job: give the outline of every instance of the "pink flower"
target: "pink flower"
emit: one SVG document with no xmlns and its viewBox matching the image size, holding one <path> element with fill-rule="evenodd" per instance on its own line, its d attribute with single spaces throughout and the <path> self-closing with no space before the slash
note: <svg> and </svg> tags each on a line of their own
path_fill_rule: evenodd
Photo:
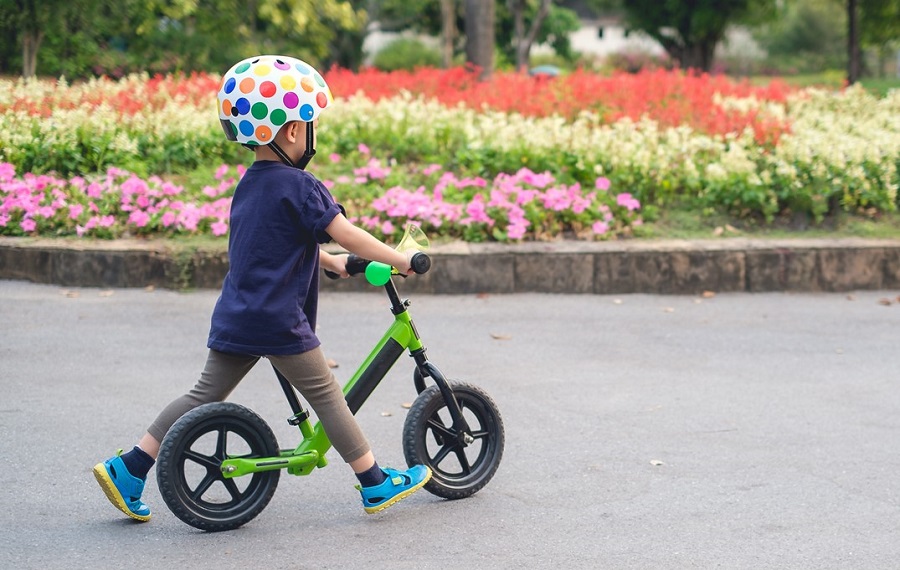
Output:
<svg viewBox="0 0 900 570">
<path fill-rule="evenodd" d="M 329 190 L 333 189 L 336 183 L 330 180 L 325 180 L 321 183 Z"/>
<path fill-rule="evenodd" d="M 329 160 L 333 163 L 338 163 L 342 160 L 340 155 L 336 153 L 332 153 L 331 155 L 330 153 Z"/>
<path fill-rule="evenodd" d="M 162 225 L 167 228 L 171 226 L 175 223 L 176 219 L 176 214 L 171 211 L 166 211 L 162 216 L 160 220 Z"/>
<path fill-rule="evenodd" d="M 4 214 L 0 214 L 0 227 L 6 227 L 10 219 L 10 217 L 9 216 Z"/>
<path fill-rule="evenodd" d="M 111 227 L 115 222 L 115 217 L 111 215 L 107 215 L 100 218 L 99 222 L 99 226 L 106 228 Z"/>
<path fill-rule="evenodd" d="M 229 169 L 228 165 L 223 164 L 216 170 L 215 175 L 215 179 L 217 180 L 221 180 L 227 173 Z"/>
<path fill-rule="evenodd" d="M 388 235 L 392 234 L 395 230 L 395 226 L 388 220 L 388 221 L 383 222 L 381 226 L 381 230 L 383 234 Z"/>
<path fill-rule="evenodd" d="M 429 176 L 434 173 L 442 169 L 442 166 L 439 164 L 431 164 L 422 171 L 425 176 Z"/>
<path fill-rule="evenodd" d="M 213 235 L 217 236 L 221 236 L 226 234 L 228 230 L 228 225 L 225 221 L 221 219 L 211 225 L 211 229 L 213 233 Z"/>
<path fill-rule="evenodd" d="M 364 144 L 360 143 L 358 146 L 358 152 L 364 155 L 368 155 L 370 154 L 370 150 L 368 146 Z"/>
<path fill-rule="evenodd" d="M 617 205 L 626 207 L 630 211 L 636 210 L 640 208 L 640 202 L 636 199 L 629 193 L 622 193 L 617 196 Z"/>
<path fill-rule="evenodd" d="M 598 177 L 595 183 L 595 187 L 599 190 L 606 191 L 610 188 L 611 184 L 609 179 L 605 177 Z"/>
<path fill-rule="evenodd" d="M 602 235 L 608 232 L 609 228 L 608 224 L 602 221 L 596 221 L 592 226 L 593 233 L 597 235 Z"/>
<path fill-rule="evenodd" d="M 12 181 L 15 177 L 15 168 L 12 164 L 3 162 L 5 163 L 0 163 L 0 181 Z"/>
<path fill-rule="evenodd" d="M 30 232 L 34 231 L 36 227 L 36 223 L 33 219 L 29 218 L 25 218 L 20 222 L 20 226 L 22 230 L 26 232 Z"/>
<path fill-rule="evenodd" d="M 238 174 L 239 178 L 243 177 L 247 170 L 247 168 L 243 165 L 239 165 L 236 167 Z"/>
<path fill-rule="evenodd" d="M 145 212 L 141 210 L 136 210 L 131 213 L 129 217 L 128 222 L 133 224 L 137 227 L 141 228 L 146 226 L 150 220 L 150 216 Z"/>
<path fill-rule="evenodd" d="M 96 182 L 92 182 L 87 188 L 86 193 L 90 198 L 100 198 L 102 194 L 102 188 L 100 184 Z"/>
</svg>

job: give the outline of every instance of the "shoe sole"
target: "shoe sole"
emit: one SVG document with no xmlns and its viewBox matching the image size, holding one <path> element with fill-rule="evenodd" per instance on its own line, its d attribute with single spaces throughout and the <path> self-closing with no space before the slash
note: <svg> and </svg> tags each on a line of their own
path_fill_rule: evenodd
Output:
<svg viewBox="0 0 900 570">
<path fill-rule="evenodd" d="M 99 463 L 93 467 L 93 473 L 101 488 L 111 504 L 128 516 L 136 520 L 143 522 L 150 521 L 151 515 L 139 515 L 132 512 L 128 507 L 119 491 L 110 477 L 103 463 Z"/>
<path fill-rule="evenodd" d="M 427 473 L 424 479 L 420 483 L 396 495 L 387 501 L 377 506 L 371 507 L 364 507 L 365 512 L 368 514 L 373 514 L 381 511 L 393 505 L 412 494 L 424 486 L 432 477 L 432 472 L 430 468 L 426 467 Z"/>
</svg>

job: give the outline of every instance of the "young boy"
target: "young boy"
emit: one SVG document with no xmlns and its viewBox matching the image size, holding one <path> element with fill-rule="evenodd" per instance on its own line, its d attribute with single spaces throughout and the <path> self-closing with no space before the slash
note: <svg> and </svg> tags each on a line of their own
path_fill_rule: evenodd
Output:
<svg viewBox="0 0 900 570">
<path fill-rule="evenodd" d="M 408 274 L 411 254 L 401 254 L 349 222 L 323 184 L 303 169 L 315 153 L 315 129 L 319 113 L 332 103 L 331 93 L 321 76 L 305 62 L 284 56 L 259 56 L 239 62 L 226 74 L 218 93 L 219 116 L 227 138 L 251 148 L 257 157 L 236 188 L 231 208 L 229 247 L 230 266 L 211 319 L 206 367 L 192 390 L 166 406 L 133 449 L 96 465 L 92 471 L 112 504 L 134 520 L 150 520 L 150 509 L 140 500 L 146 478 L 158 454 L 160 443 L 172 424 L 183 414 L 201 404 L 224 400 L 261 357 L 267 358 L 299 391 L 315 411 L 335 449 L 358 477 L 364 510 L 370 513 L 380 511 L 425 485 L 432 471 L 421 464 L 404 471 L 380 468 L 326 361 L 315 333 L 319 267 L 346 277 L 347 254 L 332 255 L 320 250 L 318 245 L 332 240 L 361 257 L 389 264 Z"/>
</svg>

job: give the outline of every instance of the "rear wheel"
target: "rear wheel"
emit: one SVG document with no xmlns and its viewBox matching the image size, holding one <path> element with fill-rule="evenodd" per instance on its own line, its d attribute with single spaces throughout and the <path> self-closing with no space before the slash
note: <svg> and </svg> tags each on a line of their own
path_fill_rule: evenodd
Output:
<svg viewBox="0 0 900 570">
<path fill-rule="evenodd" d="M 272 457 L 280 454 L 277 441 L 269 426 L 254 412 L 237 404 L 221 402 L 202 405 L 186 413 L 172 426 L 161 444 L 157 465 L 157 480 L 162 497 L 172 512 L 184 522 L 196 528 L 208 531 L 222 531 L 237 528 L 255 518 L 267 505 L 274 493 L 280 474 L 279 470 L 256 473 L 237 478 L 224 478 L 220 465 L 226 458 L 247 457 Z"/>
<path fill-rule="evenodd" d="M 505 435 L 503 423 L 496 405 L 487 393 L 478 386 L 457 382 L 449 382 L 450 387 L 471 430 L 466 434 L 460 433 L 453 426 L 452 418 L 438 386 L 432 385 L 421 392 L 408 413 L 404 427 L 404 453 L 408 465 L 423 464 L 432 469 L 433 476 L 424 488 L 435 495 L 449 499 L 457 499 L 470 496 L 485 486 L 494 475 L 499 466 L 503 454 Z"/>
</svg>

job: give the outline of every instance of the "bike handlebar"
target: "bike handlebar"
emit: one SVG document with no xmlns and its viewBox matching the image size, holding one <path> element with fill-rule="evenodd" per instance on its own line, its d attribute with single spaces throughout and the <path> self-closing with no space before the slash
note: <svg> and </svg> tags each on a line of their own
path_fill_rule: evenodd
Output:
<svg viewBox="0 0 900 570">
<path fill-rule="evenodd" d="M 365 273 L 366 268 L 373 262 L 360 257 L 354 254 L 350 254 L 347 259 L 346 266 L 347 273 L 352 276 Z M 412 273 L 423 274 L 429 271 L 431 267 L 431 258 L 425 252 L 416 252 L 410 260 Z M 331 279 L 338 279 L 340 276 L 336 273 L 325 269 L 325 275 Z"/>
</svg>

